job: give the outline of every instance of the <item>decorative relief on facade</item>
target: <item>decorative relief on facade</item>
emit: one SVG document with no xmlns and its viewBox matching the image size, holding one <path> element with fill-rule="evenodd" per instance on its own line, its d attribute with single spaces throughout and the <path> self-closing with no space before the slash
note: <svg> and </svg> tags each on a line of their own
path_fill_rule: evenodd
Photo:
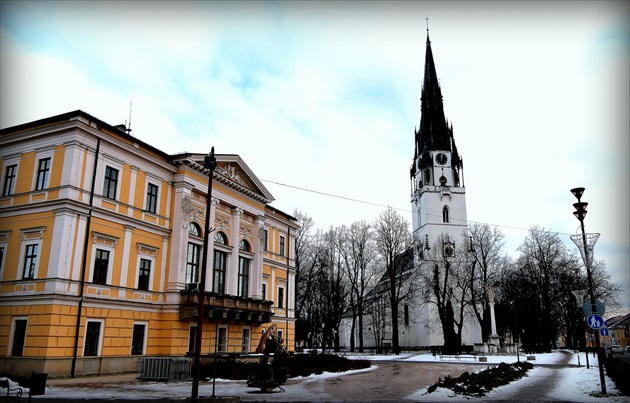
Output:
<svg viewBox="0 0 630 403">
<path fill-rule="evenodd" d="M 146 255 L 154 257 L 157 255 L 159 248 L 158 248 L 138 242 L 137 241 L 138 253 L 141 254 Z"/>
<path fill-rule="evenodd" d="M 205 216 L 205 210 L 197 206 L 193 201 L 190 195 L 185 195 L 182 199 L 181 205 L 182 211 L 184 216 L 182 222 L 182 227 L 187 228 L 190 222 L 196 221 L 200 219 Z"/>
<path fill-rule="evenodd" d="M 245 223 L 241 223 L 240 228 L 240 233 L 242 234 L 249 239 L 253 239 L 253 226 L 249 225 Z"/>
<path fill-rule="evenodd" d="M 240 174 L 236 168 L 232 164 L 227 164 L 216 168 L 215 172 L 234 182 L 251 190 L 250 186 L 243 180 Z"/>
<path fill-rule="evenodd" d="M 223 231 L 227 231 L 232 228 L 231 227 L 231 219 L 230 217 L 223 214 L 216 214 L 215 221 L 215 229 Z"/>
<path fill-rule="evenodd" d="M 32 240 L 41 239 L 43 238 L 43 234 L 46 228 L 46 227 L 41 226 L 43 227 L 37 227 L 21 229 L 21 236 L 23 241 L 27 241 Z"/>
<path fill-rule="evenodd" d="M 119 239 L 118 237 L 113 236 L 96 232 L 92 232 L 93 238 L 93 243 L 95 244 L 99 244 L 111 247 L 115 247 Z"/>
<path fill-rule="evenodd" d="M 3 231 L 0 231 L 0 243 L 4 243 L 8 242 L 10 233 L 11 233 L 11 230 L 7 230 Z"/>
</svg>

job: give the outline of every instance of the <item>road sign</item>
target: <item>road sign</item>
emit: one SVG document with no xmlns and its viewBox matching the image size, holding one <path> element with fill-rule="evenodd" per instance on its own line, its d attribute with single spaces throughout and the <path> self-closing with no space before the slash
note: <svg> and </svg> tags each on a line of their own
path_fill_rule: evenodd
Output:
<svg viewBox="0 0 630 403">
<path fill-rule="evenodd" d="M 595 329 L 599 329 L 606 325 L 605 324 L 603 319 L 600 315 L 594 314 L 588 316 L 587 321 L 587 325 L 592 328 Z"/>
<path fill-rule="evenodd" d="M 607 336 L 609 335 L 609 331 L 607 327 L 601 327 L 600 330 L 600 334 L 603 336 Z"/>
<path fill-rule="evenodd" d="M 583 311 L 586 317 L 587 316 L 594 314 L 600 315 L 600 316 L 604 315 L 605 311 L 605 306 L 603 302 L 595 298 L 596 312 L 592 312 L 592 308 L 591 299 L 589 298 L 585 300 L 583 307 Z"/>
</svg>

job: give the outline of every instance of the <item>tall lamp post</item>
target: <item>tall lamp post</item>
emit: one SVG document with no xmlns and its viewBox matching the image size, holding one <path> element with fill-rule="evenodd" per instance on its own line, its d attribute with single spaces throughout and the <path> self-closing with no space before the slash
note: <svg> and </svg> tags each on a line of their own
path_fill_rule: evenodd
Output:
<svg viewBox="0 0 630 403">
<path fill-rule="evenodd" d="M 208 252 L 209 238 L 211 232 L 210 227 L 210 215 L 212 191 L 213 172 L 217 165 L 214 153 L 214 147 L 212 147 L 210 152 L 205 158 L 203 167 L 209 170 L 208 174 L 209 178 L 206 205 L 205 223 L 203 247 L 203 254 L 202 263 L 198 293 L 198 313 L 195 348 L 194 355 L 192 380 L 191 403 L 197 403 L 198 399 L 198 393 L 200 373 L 200 361 L 202 338 L 202 331 L 204 315 L 205 299 L 205 293 L 206 273 Z"/>
<path fill-rule="evenodd" d="M 578 202 L 573 204 L 575 209 L 574 214 L 580 222 L 581 226 L 581 235 L 572 235 L 571 238 L 578 247 L 582 253 L 583 260 L 587 271 L 588 288 L 591 305 L 591 312 L 596 313 L 597 311 L 593 288 L 591 272 L 590 268 L 592 259 L 592 253 L 590 257 L 588 252 L 592 252 L 592 249 L 600 234 L 588 234 L 591 245 L 587 245 L 587 234 L 585 233 L 584 220 L 587 212 L 586 208 L 588 203 L 580 201 L 585 190 L 582 186 L 577 188 L 571 189 L 571 193 L 577 198 Z M 599 365 L 599 371 L 602 394 L 607 394 L 600 343 L 599 331 L 595 331 L 595 337 L 597 353 Z"/>
</svg>

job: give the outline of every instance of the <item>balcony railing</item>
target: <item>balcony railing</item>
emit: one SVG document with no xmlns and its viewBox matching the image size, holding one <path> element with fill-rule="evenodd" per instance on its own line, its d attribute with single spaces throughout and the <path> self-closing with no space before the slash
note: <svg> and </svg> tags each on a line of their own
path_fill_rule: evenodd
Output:
<svg viewBox="0 0 630 403">
<path fill-rule="evenodd" d="M 205 318 L 210 321 L 223 322 L 225 323 L 230 322 L 252 324 L 261 324 L 270 322 L 273 315 L 271 309 L 272 301 L 222 294 L 210 292 L 205 292 L 204 305 Z M 199 300 L 197 290 L 186 289 L 181 291 L 180 314 L 180 320 L 196 320 L 197 316 Z"/>
</svg>

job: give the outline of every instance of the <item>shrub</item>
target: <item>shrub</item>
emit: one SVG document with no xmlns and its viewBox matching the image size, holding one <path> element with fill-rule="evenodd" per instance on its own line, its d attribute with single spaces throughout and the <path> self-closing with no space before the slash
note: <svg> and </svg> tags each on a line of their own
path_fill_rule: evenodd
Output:
<svg viewBox="0 0 630 403">
<path fill-rule="evenodd" d="M 497 366 L 489 368 L 483 371 L 476 373 L 465 372 L 457 378 L 449 376 L 441 378 L 427 389 L 427 393 L 432 393 L 439 387 L 450 389 L 456 394 L 475 397 L 483 397 L 494 388 L 504 385 L 521 378 L 527 374 L 527 371 L 534 367 L 532 364 L 527 362 L 520 362 L 511 364 L 501 363 Z"/>
<path fill-rule="evenodd" d="M 342 372 L 359 369 L 368 368 L 372 365 L 368 360 L 350 360 L 346 358 L 328 354 L 300 354 L 288 356 L 286 373 L 288 378 L 300 376 L 307 376 L 313 374 L 321 374 L 324 372 Z M 217 362 L 216 369 L 216 377 L 221 379 L 242 380 L 246 380 L 249 376 L 255 372 L 259 362 L 248 362 L 231 359 L 221 359 Z M 207 364 L 202 367 L 201 372 L 202 378 L 212 378 L 214 375 L 214 364 Z M 275 359 L 272 355 L 269 360 L 271 363 Z"/>
</svg>

